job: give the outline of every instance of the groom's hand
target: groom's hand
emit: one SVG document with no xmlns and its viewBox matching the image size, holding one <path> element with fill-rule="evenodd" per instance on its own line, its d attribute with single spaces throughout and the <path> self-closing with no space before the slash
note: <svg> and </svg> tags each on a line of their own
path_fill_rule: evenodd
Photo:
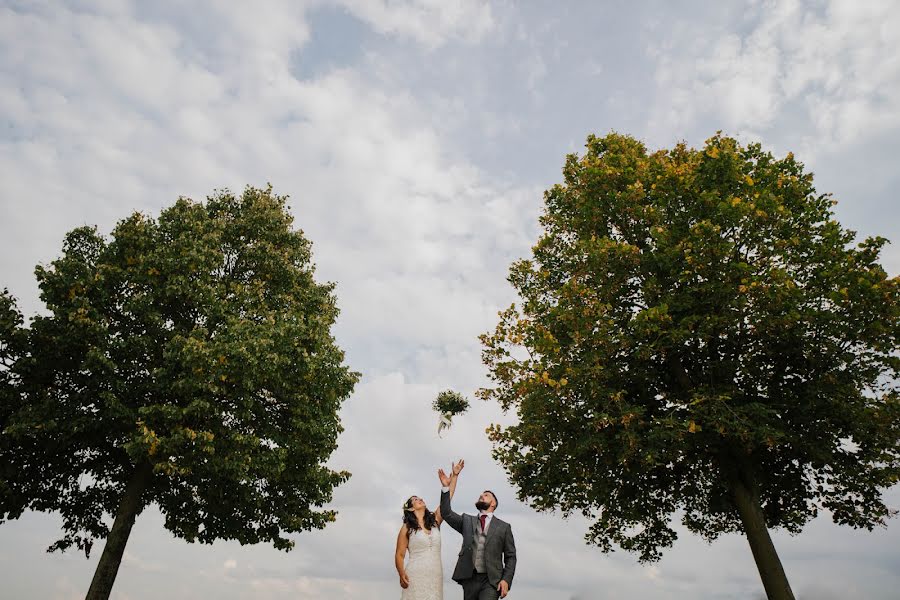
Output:
<svg viewBox="0 0 900 600">
<path fill-rule="evenodd" d="M 504 580 L 500 580 L 498 587 L 500 598 L 505 598 L 508 593 L 509 589 L 508 583 Z"/>
<path fill-rule="evenodd" d="M 450 485 L 451 481 L 450 477 L 445 473 L 443 469 L 438 469 L 438 476 L 443 488 L 444 487 L 448 487 Z"/>
</svg>

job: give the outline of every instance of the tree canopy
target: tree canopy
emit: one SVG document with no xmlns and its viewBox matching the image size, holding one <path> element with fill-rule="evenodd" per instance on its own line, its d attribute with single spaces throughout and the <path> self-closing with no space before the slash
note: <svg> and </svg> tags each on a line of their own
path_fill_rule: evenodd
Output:
<svg viewBox="0 0 900 600">
<path fill-rule="evenodd" d="M 682 145 L 650 153 L 642 143 L 626 135 L 589 136 L 584 156 L 568 155 L 563 171 L 564 182 L 546 191 L 541 234 L 531 258 L 513 263 L 508 277 L 522 301 L 502 313 L 495 331 L 482 337 L 484 359 L 494 383 L 479 394 L 518 414 L 518 425 L 491 428 L 495 457 L 505 466 L 522 499 L 538 509 L 582 513 L 594 521 L 585 539 L 607 552 L 618 546 L 652 562 L 677 538 L 671 519 L 679 512 L 687 529 L 711 541 L 725 532 L 745 531 L 759 563 L 751 526 L 783 528 L 795 534 L 824 508 L 837 523 L 871 529 L 891 514 L 881 496 L 900 474 L 900 404 L 897 387 L 900 279 L 889 277 L 878 261 L 886 239 L 875 237 L 854 244 L 855 234 L 835 221 L 832 196 L 815 192 L 812 176 L 792 154 L 778 160 L 758 144 L 743 145 L 719 133 L 698 150 Z"/>
<path fill-rule="evenodd" d="M 325 467 L 341 429 L 337 411 L 359 377 L 347 367 L 330 331 L 338 313 L 332 285 L 315 282 L 310 243 L 293 225 L 284 197 L 250 186 L 239 196 L 219 191 L 204 203 L 182 198 L 154 219 L 138 212 L 120 221 L 108 239 L 89 226 L 67 233 L 60 258 L 35 270 L 48 315 L 36 315 L 27 329 L 7 294 L 3 296 L 0 325 L 7 369 L 0 374 L 4 404 L 0 450 L 2 470 L 0 519 L 17 518 L 23 509 L 60 512 L 65 534 L 50 549 L 77 547 L 89 553 L 92 542 L 111 533 L 102 517 L 132 511 L 131 519 L 151 502 L 160 508 L 168 531 L 188 541 L 239 540 L 242 544 L 268 542 L 285 551 L 294 545 L 288 534 L 324 527 L 336 514 L 322 508 L 350 474 Z"/>
</svg>

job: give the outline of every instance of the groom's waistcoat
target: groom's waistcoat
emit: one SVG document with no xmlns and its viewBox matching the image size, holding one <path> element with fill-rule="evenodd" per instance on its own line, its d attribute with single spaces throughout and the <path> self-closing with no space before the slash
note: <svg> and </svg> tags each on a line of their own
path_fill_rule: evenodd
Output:
<svg viewBox="0 0 900 600">
<path fill-rule="evenodd" d="M 485 545 L 487 537 L 485 533 L 481 531 L 479 526 L 474 533 L 474 567 L 476 572 L 485 574 L 486 570 L 484 557 L 485 551 Z"/>
</svg>

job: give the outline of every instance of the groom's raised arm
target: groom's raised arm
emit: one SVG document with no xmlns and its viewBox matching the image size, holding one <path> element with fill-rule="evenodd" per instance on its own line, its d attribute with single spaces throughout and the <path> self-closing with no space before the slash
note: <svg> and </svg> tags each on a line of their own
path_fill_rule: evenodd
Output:
<svg viewBox="0 0 900 600">
<path fill-rule="evenodd" d="M 462 528 L 463 520 L 461 516 L 453 511 L 451 507 L 450 492 L 448 487 L 443 487 L 441 495 L 440 504 L 441 515 L 444 521 L 448 523 L 451 527 L 461 533 L 462 533 Z"/>
</svg>

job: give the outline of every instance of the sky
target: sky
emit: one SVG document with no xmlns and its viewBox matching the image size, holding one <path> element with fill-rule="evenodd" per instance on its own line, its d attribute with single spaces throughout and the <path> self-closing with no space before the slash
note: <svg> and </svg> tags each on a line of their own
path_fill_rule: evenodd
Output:
<svg viewBox="0 0 900 600">
<path fill-rule="evenodd" d="M 333 497 L 339 520 L 322 531 L 299 534 L 291 553 L 233 543 L 189 544 L 168 534 L 158 511 L 149 507 L 136 521 L 112 595 L 116 600 L 397 598 L 401 593 L 392 559 L 404 499 L 415 493 L 436 507 L 440 491 L 435 469 L 466 458 L 454 506 L 469 510 L 483 488 L 493 489 L 501 500 L 498 515 L 513 525 L 519 558 L 512 599 L 764 599 L 747 541 L 736 534 L 708 544 L 684 531 L 659 563 L 644 566 L 622 551 L 607 555 L 584 543 L 587 520 L 537 512 L 515 499 L 516 491 L 492 457 L 485 427 L 514 421 L 495 406 L 478 401 L 439 439 L 431 400 L 448 387 L 470 395 L 487 382 L 477 336 L 495 326 L 498 312 L 516 299 L 505 279 L 510 262 L 528 255 L 538 236 L 543 191 L 560 181 L 565 155 L 582 150 L 586 135 L 617 131 L 635 136 L 654 150 L 685 141 L 695 147 L 719 130 L 782 155 L 791 150 L 816 176 L 817 190 L 835 194 L 837 219 L 860 235 L 900 240 L 896 190 L 900 181 L 900 3 L 888 1 L 554 2 L 403 0 L 141 2 L 121 0 L 55 2 L 0 0 L 0 285 L 14 293 L 27 316 L 42 310 L 33 269 L 58 257 L 65 232 L 88 223 L 107 233 L 134 210 L 154 215 L 183 195 L 200 201 L 217 189 L 272 184 L 276 193 L 287 194 L 297 224 L 312 241 L 318 279 L 335 282 L 341 313 L 333 333 L 362 379 L 340 412 L 345 429 L 329 465 L 354 473 Z M 798 599 L 895 598 L 900 582 L 900 518 L 871 533 L 836 527 L 823 515 L 796 537 L 775 531 L 773 539 Z M 2 598 L 69 600 L 83 598 L 100 554 L 45 553 L 61 533 L 58 516 L 30 513 L 0 527 Z M 444 534 L 445 598 L 461 597 L 460 587 L 449 579 L 461 538 L 449 528 Z M 882 262 L 891 275 L 900 274 L 900 245 L 887 246 Z M 887 493 L 889 505 L 900 508 L 900 489 Z"/>
</svg>

